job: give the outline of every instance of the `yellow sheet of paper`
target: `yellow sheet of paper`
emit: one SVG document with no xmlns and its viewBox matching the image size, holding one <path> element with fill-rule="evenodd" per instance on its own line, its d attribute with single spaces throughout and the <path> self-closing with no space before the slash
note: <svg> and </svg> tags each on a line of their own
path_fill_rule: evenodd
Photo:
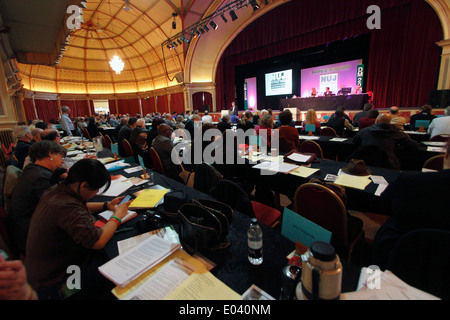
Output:
<svg viewBox="0 0 450 320">
<path fill-rule="evenodd" d="M 169 190 L 167 189 L 147 189 L 140 193 L 139 196 L 130 204 L 129 209 L 151 208 L 155 207 L 156 205 L 163 197 Z"/>
<path fill-rule="evenodd" d="M 165 300 L 241 300 L 241 296 L 226 285 L 209 272 L 205 272 L 203 273 L 193 273 L 175 290 L 166 297 Z"/>
<path fill-rule="evenodd" d="M 289 172 L 289 174 L 291 174 L 305 178 L 309 177 L 311 175 L 320 170 L 320 169 L 309 168 L 307 167 L 301 166 Z"/>
<path fill-rule="evenodd" d="M 370 176 L 363 176 L 343 175 L 339 175 L 337 180 L 333 183 L 348 187 L 350 187 L 363 190 L 365 189 L 367 185 L 371 183 Z"/>
</svg>

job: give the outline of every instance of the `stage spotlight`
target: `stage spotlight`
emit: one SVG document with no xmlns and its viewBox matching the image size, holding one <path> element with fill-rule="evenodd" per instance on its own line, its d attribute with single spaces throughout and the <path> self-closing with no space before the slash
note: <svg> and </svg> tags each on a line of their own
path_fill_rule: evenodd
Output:
<svg viewBox="0 0 450 320">
<path fill-rule="evenodd" d="M 209 31 L 209 27 L 208 29 L 206 22 L 203 26 L 204 29 L 207 33 Z"/>
<path fill-rule="evenodd" d="M 222 12 L 221 17 L 226 24 L 228 20 L 226 19 L 223 13 Z"/>
<path fill-rule="evenodd" d="M 205 33 L 205 30 L 201 27 L 198 28 L 198 29 L 201 34 Z"/>
<path fill-rule="evenodd" d="M 178 44 L 181 45 L 182 43 L 183 42 L 179 39 L 177 39 Z"/>
<path fill-rule="evenodd" d="M 172 13 L 173 19 L 172 25 L 172 29 L 176 29 L 176 20 L 175 20 L 177 16 L 177 13 Z"/>
<path fill-rule="evenodd" d="M 234 10 L 230 10 L 229 13 L 229 14 L 232 19 L 232 21 L 234 21 L 238 19 L 238 18 Z"/>
<path fill-rule="evenodd" d="M 209 23 L 211 27 L 215 30 L 218 28 L 217 23 L 216 25 L 214 21 L 210 21 L 210 23 Z"/>
<path fill-rule="evenodd" d="M 250 5 L 252 6 L 254 11 L 258 10 L 259 9 L 259 5 L 257 4 L 256 0 L 249 0 Z"/>
</svg>

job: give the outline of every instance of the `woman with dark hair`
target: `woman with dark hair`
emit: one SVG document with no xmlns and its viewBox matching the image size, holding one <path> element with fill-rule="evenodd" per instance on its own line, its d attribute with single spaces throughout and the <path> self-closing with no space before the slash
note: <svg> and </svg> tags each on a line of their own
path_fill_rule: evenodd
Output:
<svg viewBox="0 0 450 320">
<path fill-rule="evenodd" d="M 253 116 L 252 112 L 247 110 L 242 117 L 240 121 L 237 125 L 237 129 L 243 129 L 245 133 L 248 129 L 254 129 L 254 125 L 252 121 Z"/>
<path fill-rule="evenodd" d="M 13 249 L 17 255 L 25 255 L 26 244 L 28 231 L 33 213 L 43 193 L 59 180 L 60 176 L 66 172 L 62 167 L 67 152 L 65 148 L 55 142 L 46 140 L 42 140 L 34 144 L 30 147 L 29 154 L 31 161 L 24 169 L 16 185 L 12 194 L 10 203 L 7 209 L 8 213 L 8 230 L 11 237 Z"/>
<path fill-rule="evenodd" d="M 280 142 L 279 140 L 280 153 L 286 153 L 292 150 L 298 150 L 300 143 L 298 132 L 295 127 L 289 126 L 293 118 L 292 113 L 288 110 L 283 110 L 279 115 L 280 127 L 276 128 L 276 130 L 279 130 L 279 136 Z"/>
<path fill-rule="evenodd" d="M 67 272 L 69 266 L 78 266 L 81 271 L 82 295 L 87 296 L 99 288 L 89 287 L 99 284 L 104 278 L 98 272 L 98 266 L 106 262 L 94 251 L 104 248 L 121 223 L 121 219 L 127 214 L 129 202 L 118 205 L 124 197 L 119 197 L 109 202 L 101 203 L 86 203 L 100 191 L 109 189 L 111 181 L 110 175 L 102 163 L 93 159 L 82 159 L 74 164 L 69 171 L 67 179 L 62 183 L 49 189 L 42 197 L 33 215 L 28 236 L 26 264 L 29 282 L 38 293 L 40 299 L 60 299 L 68 297 L 77 291 L 67 287 L 66 283 L 69 276 Z M 94 225 L 95 221 L 92 213 L 107 210 L 113 211 L 113 216 L 101 229 Z M 111 283 L 107 281 L 100 288 L 106 284 L 107 289 Z"/>
<path fill-rule="evenodd" d="M 91 139 L 93 139 L 95 137 L 100 136 L 100 132 L 97 126 L 96 121 L 94 116 L 91 116 L 89 119 L 89 124 L 88 122 L 87 129 L 88 131 Z"/>
</svg>

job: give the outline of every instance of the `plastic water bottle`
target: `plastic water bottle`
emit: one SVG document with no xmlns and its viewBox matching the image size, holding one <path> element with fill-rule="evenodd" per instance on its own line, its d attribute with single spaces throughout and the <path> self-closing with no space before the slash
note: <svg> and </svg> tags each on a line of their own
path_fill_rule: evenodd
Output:
<svg viewBox="0 0 450 320">
<path fill-rule="evenodd" d="M 256 218 L 252 218 L 251 221 L 250 226 L 248 230 L 248 258 L 250 262 L 254 265 L 260 265 L 263 261 L 263 234 L 261 229 Z"/>
</svg>

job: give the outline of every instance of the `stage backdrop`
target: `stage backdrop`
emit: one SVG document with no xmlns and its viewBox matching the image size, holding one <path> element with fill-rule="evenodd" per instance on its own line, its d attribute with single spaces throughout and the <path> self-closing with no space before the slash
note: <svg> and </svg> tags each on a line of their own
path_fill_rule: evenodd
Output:
<svg viewBox="0 0 450 320">
<path fill-rule="evenodd" d="M 261 17 L 245 28 L 229 45 L 222 56 L 216 74 L 217 109 L 225 109 L 236 99 L 235 86 L 235 67 L 241 65 L 271 58 L 288 53 L 329 43 L 362 34 L 370 33 L 369 63 L 366 67 L 367 86 L 366 90 L 374 93 L 376 107 L 388 107 L 395 105 L 402 107 L 416 107 L 427 103 L 429 92 L 435 88 L 437 80 L 441 49 L 435 43 L 442 40 L 442 27 L 434 10 L 424 0 L 395 0 L 391 1 L 369 0 L 346 0 L 344 6 L 342 1 L 320 0 L 309 0 L 305 1 L 292 1 L 282 5 Z M 381 9 L 381 29 L 368 30 L 367 25 L 369 15 L 365 12 L 370 5 L 378 5 Z"/>
</svg>

